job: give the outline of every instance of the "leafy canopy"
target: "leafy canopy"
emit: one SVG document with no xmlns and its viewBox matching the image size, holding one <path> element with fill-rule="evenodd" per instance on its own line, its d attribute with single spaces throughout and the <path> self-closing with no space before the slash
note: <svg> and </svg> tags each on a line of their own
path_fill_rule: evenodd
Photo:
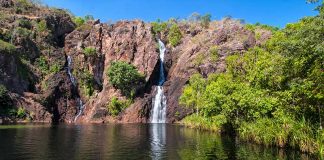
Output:
<svg viewBox="0 0 324 160">
<path fill-rule="evenodd" d="M 107 72 L 107 76 L 109 77 L 109 81 L 115 88 L 120 89 L 123 94 L 127 96 L 131 96 L 132 92 L 135 92 L 134 88 L 141 84 L 144 80 L 144 76 L 139 73 L 135 66 L 134 66 L 123 61 L 114 61 L 116 62 L 112 62 Z"/>
</svg>

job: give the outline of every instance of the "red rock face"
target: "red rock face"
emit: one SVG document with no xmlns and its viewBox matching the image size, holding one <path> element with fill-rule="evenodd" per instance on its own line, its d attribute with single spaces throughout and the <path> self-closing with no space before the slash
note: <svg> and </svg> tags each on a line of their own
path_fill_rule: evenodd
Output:
<svg viewBox="0 0 324 160">
<path fill-rule="evenodd" d="M 71 55 L 75 61 L 79 61 L 82 69 L 86 66 L 95 77 L 96 81 L 102 84 L 102 90 L 97 90 L 95 95 L 89 98 L 83 95 L 82 96 L 86 103 L 86 108 L 79 122 L 100 122 L 135 123 L 148 123 L 152 106 L 152 99 L 155 93 L 154 83 L 158 74 L 158 54 L 157 42 L 151 32 L 150 25 L 139 21 L 122 21 L 112 25 L 102 24 L 98 22 L 89 23 L 89 30 L 81 31 L 76 30 L 67 36 L 65 46 L 65 51 L 67 55 Z M 197 25 L 193 27 L 187 24 L 180 24 L 180 27 L 183 32 L 183 36 L 181 44 L 174 48 L 168 46 L 167 52 L 165 56 L 165 68 L 168 73 L 167 80 L 164 85 L 167 102 L 167 122 L 173 122 L 181 119 L 192 112 L 192 110 L 179 105 L 179 98 L 182 94 L 182 90 L 192 74 L 199 73 L 206 77 L 209 73 L 224 72 L 226 67 L 225 60 L 226 56 L 238 52 L 243 52 L 256 44 L 255 35 L 251 32 L 245 29 L 243 25 L 236 21 L 226 20 L 212 23 L 210 28 L 204 29 Z M 121 99 L 125 99 L 118 90 L 114 89 L 109 83 L 108 78 L 105 73 L 109 67 L 111 62 L 116 60 L 122 60 L 133 64 L 139 71 L 145 75 L 147 82 L 146 86 L 137 96 L 133 104 L 117 117 L 110 117 L 106 106 L 114 96 Z M 81 49 L 89 46 L 94 46 L 100 55 L 100 58 L 90 59 L 85 58 Z M 209 50 L 213 45 L 217 47 L 218 57 L 216 61 L 212 59 Z M 198 64 L 197 57 L 202 55 L 203 57 Z M 162 40 L 167 42 L 167 36 L 163 36 Z"/>
<path fill-rule="evenodd" d="M 112 25 L 102 24 L 97 22 L 89 23 L 89 30 L 82 31 L 76 30 L 66 37 L 65 46 L 65 50 L 66 54 L 72 56 L 74 62 L 78 62 L 79 67 L 74 64 L 73 68 L 88 68 L 96 81 L 102 85 L 102 90 L 97 90 L 94 96 L 89 98 L 81 94 L 83 100 L 87 101 L 84 114 L 80 119 L 81 122 L 86 122 L 106 120 L 111 121 L 111 117 L 107 116 L 107 105 L 110 101 L 112 97 L 117 97 L 123 99 L 125 99 L 118 90 L 114 89 L 109 83 L 108 78 L 105 74 L 112 61 L 121 60 L 132 64 L 144 75 L 146 80 L 149 81 L 151 77 L 158 60 L 158 55 L 156 47 L 156 42 L 152 35 L 150 26 L 141 21 L 123 21 Z M 148 98 L 136 98 L 134 103 L 129 107 L 123 116 L 115 118 L 114 121 L 129 122 L 145 122 L 147 117 L 139 114 L 143 108 L 143 106 L 149 106 L 148 104 L 151 100 Z M 92 59 L 86 58 L 83 54 L 83 48 L 87 47 L 95 47 L 97 52 L 99 55 Z M 143 92 L 139 96 L 151 93 L 148 89 L 148 93 Z"/>
<path fill-rule="evenodd" d="M 78 100 L 79 96 L 85 104 L 84 112 L 77 122 L 91 122 L 100 123 L 105 122 L 128 123 L 145 123 L 149 122 L 152 105 L 152 100 L 156 92 L 156 86 L 159 74 L 159 58 L 158 43 L 151 31 L 151 25 L 138 20 L 132 21 L 121 21 L 114 24 L 106 24 L 91 20 L 77 29 L 69 15 L 60 10 L 53 10 L 46 8 L 36 7 L 29 9 L 28 14 L 22 13 L 17 15 L 12 7 L 15 1 L 9 0 L 0 0 L 0 7 L 8 17 L 5 21 L 0 21 L 0 34 L 9 33 L 16 35 L 10 40 L 16 47 L 16 52 L 12 54 L 0 52 L 0 83 L 8 89 L 13 100 L 17 107 L 23 107 L 34 121 L 72 122 L 78 112 Z M 226 68 L 225 57 L 238 51 L 243 54 L 248 48 L 261 44 L 271 36 L 271 32 L 257 29 L 258 39 L 254 33 L 245 29 L 243 25 L 234 20 L 226 19 L 225 20 L 211 23 L 209 28 L 203 28 L 198 24 L 183 22 L 178 23 L 183 36 L 179 45 L 175 48 L 168 45 L 168 32 L 157 35 L 167 46 L 164 65 L 166 72 L 166 81 L 164 85 L 164 93 L 167 98 L 167 122 L 175 122 L 190 114 L 193 110 L 179 105 L 179 98 L 185 85 L 193 73 L 199 73 L 206 77 L 211 73 L 224 72 Z M 113 97 L 123 100 L 127 99 L 121 93 L 110 84 L 106 73 L 112 62 L 118 60 L 127 62 L 135 66 L 145 77 L 147 83 L 139 88 L 133 103 L 117 117 L 110 116 L 107 107 Z M 28 28 L 34 36 L 18 36 L 14 31 L 19 25 L 18 20 L 33 21 L 45 21 L 50 34 L 38 34 L 35 26 Z M 42 72 L 36 61 L 41 56 L 46 58 L 46 62 L 50 66 L 56 65 L 60 66 L 58 70 L 49 74 Z M 76 86 L 72 84 L 66 70 L 67 64 L 67 55 L 72 58 L 72 73 L 78 82 Z M 88 47 L 93 47 L 97 52 L 93 55 L 88 55 L 83 52 Z M 91 94 L 88 87 L 80 79 L 91 79 Z M 212 47 L 217 47 L 217 55 L 216 60 L 210 51 Z M 20 59 L 21 54 L 26 59 Z"/>
</svg>

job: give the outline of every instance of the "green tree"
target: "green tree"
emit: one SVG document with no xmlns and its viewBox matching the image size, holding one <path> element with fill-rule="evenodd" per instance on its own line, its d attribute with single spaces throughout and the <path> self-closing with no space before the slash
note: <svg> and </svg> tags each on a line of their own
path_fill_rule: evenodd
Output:
<svg viewBox="0 0 324 160">
<path fill-rule="evenodd" d="M 167 22 L 162 22 L 159 18 L 156 22 L 152 22 L 151 24 L 152 28 L 152 32 L 155 34 L 162 33 L 162 32 L 166 32 L 168 30 L 168 26 Z"/>
<path fill-rule="evenodd" d="M 109 77 L 109 81 L 115 88 L 120 89 L 123 94 L 129 97 L 135 92 L 135 89 L 136 87 L 144 82 L 144 76 L 139 73 L 135 66 L 134 66 L 123 61 L 115 61 L 117 62 L 112 62 L 107 72 L 107 76 Z"/>
<path fill-rule="evenodd" d="M 202 27 L 207 28 L 208 28 L 211 21 L 211 16 L 212 18 L 211 14 L 206 14 L 202 16 L 201 17 L 201 22 L 200 22 Z"/>
<path fill-rule="evenodd" d="M 180 29 L 178 25 L 177 24 L 173 24 L 170 28 L 168 36 L 168 40 L 171 45 L 172 46 L 174 47 L 178 45 L 179 44 L 180 44 L 182 36 L 181 30 Z"/>
<path fill-rule="evenodd" d="M 110 114 L 114 116 L 116 116 L 125 109 L 129 106 L 131 101 L 129 100 L 120 100 L 116 97 L 112 97 L 111 101 L 108 105 L 107 107 Z"/>
<path fill-rule="evenodd" d="M 203 100 L 202 96 L 205 90 L 206 84 L 206 80 L 199 74 L 195 74 L 190 78 L 189 83 L 185 88 L 184 88 L 182 96 L 180 98 L 180 104 L 182 104 L 188 107 L 196 108 L 196 113 L 198 116 L 199 112 L 199 108 L 203 107 Z"/>
<path fill-rule="evenodd" d="M 92 15 L 86 15 L 84 18 L 85 21 L 88 22 L 86 21 L 90 21 L 94 20 L 94 17 Z"/>
<path fill-rule="evenodd" d="M 74 16 L 73 21 L 76 25 L 78 27 L 82 26 L 85 22 L 85 20 L 81 17 L 75 17 Z"/>
</svg>

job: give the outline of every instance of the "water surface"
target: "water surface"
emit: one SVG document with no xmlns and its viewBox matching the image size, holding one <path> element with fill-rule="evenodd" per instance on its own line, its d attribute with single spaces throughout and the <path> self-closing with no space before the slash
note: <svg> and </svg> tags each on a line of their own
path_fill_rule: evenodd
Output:
<svg viewBox="0 0 324 160">
<path fill-rule="evenodd" d="M 256 160 L 260 159 L 264 160 L 283 159 L 313 159 L 307 155 L 301 154 L 296 151 L 287 151 L 276 148 L 267 148 L 257 145 L 241 143 L 233 138 L 225 136 L 219 136 L 213 133 L 195 130 L 176 125 L 164 124 L 105 124 L 100 125 L 58 125 L 54 126 L 46 125 L 29 125 L 7 126 L 0 126 L 0 159 L 16 160 L 44 160 L 65 159 L 70 160 L 75 159 L 79 160 L 88 159 L 137 159 L 141 160 L 160 159 L 191 159 L 195 160 L 200 159 L 239 159 Z"/>
</svg>

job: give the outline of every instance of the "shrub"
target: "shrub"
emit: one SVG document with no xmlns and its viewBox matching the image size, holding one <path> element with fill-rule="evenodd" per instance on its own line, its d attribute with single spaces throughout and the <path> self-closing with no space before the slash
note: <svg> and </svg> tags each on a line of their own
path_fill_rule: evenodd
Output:
<svg viewBox="0 0 324 160">
<path fill-rule="evenodd" d="M 84 93 L 85 94 L 89 97 L 93 95 L 94 91 L 95 80 L 94 79 L 92 74 L 87 70 L 83 70 L 82 72 L 79 72 L 79 77 L 81 86 Z"/>
<path fill-rule="evenodd" d="M 299 121 L 294 120 L 289 117 L 283 117 L 283 119 L 278 119 L 262 118 L 252 123 L 250 122 L 243 122 L 238 129 L 240 138 L 247 141 L 251 141 L 255 142 L 259 144 L 264 144 L 268 146 L 274 145 L 282 147 L 287 146 L 300 149 L 301 151 L 306 152 L 314 153 L 317 149 L 320 144 L 316 142 L 312 128 L 303 120 Z"/>
<path fill-rule="evenodd" d="M 47 24 L 48 23 L 44 20 L 41 20 L 41 21 L 37 23 L 37 31 L 41 33 L 48 31 Z"/>
<path fill-rule="evenodd" d="M 4 107 L 8 107 L 12 104 L 11 101 L 11 97 L 10 99 L 9 93 L 7 89 L 4 85 L 0 84 L 0 106 Z"/>
<path fill-rule="evenodd" d="M 202 16 L 198 13 L 194 12 L 196 13 L 192 13 L 188 18 L 189 22 L 195 23 L 199 23 L 202 27 L 207 28 L 208 28 L 211 21 L 211 14 L 206 14 Z"/>
<path fill-rule="evenodd" d="M 113 97 L 111 101 L 108 105 L 107 107 L 110 114 L 114 116 L 116 116 L 125 109 L 131 104 L 131 101 L 129 100 L 119 100 L 118 98 L 114 97 Z"/>
<path fill-rule="evenodd" d="M 30 2 L 32 1 L 26 0 L 17 0 L 15 7 L 15 11 L 17 14 L 21 14 L 21 13 L 30 9 L 33 7 L 33 3 Z"/>
<path fill-rule="evenodd" d="M 93 47 L 86 47 L 83 51 L 84 55 L 88 57 L 90 57 L 95 56 L 97 52 L 95 48 Z"/>
<path fill-rule="evenodd" d="M 85 22 L 91 21 L 95 19 L 94 18 L 92 15 L 87 15 L 83 18 L 84 17 L 75 17 L 71 20 L 77 25 L 77 28 L 80 27 L 85 24 Z"/>
<path fill-rule="evenodd" d="M 319 144 L 318 149 L 318 153 L 323 160 L 324 156 L 324 131 L 323 129 L 319 129 L 317 132 L 316 141 L 317 139 L 317 144 Z"/>
<path fill-rule="evenodd" d="M 13 45 L 0 39 L 0 51 L 3 52 L 11 53 L 15 51 L 16 47 Z"/>
<path fill-rule="evenodd" d="M 72 20 L 77 26 L 78 27 L 82 26 L 85 22 L 85 20 L 81 17 L 74 17 Z"/>
<path fill-rule="evenodd" d="M 209 118 L 204 117 L 195 115 L 191 115 L 186 117 L 180 122 L 180 123 L 186 126 L 191 128 L 195 128 L 203 130 L 208 130 L 216 132 L 220 132 L 222 127 L 222 125 L 226 123 L 226 119 L 225 116 L 220 115 Z"/>
<path fill-rule="evenodd" d="M 167 31 L 168 27 L 168 24 L 166 22 L 162 22 L 159 20 L 155 21 L 157 22 L 153 22 L 151 23 L 152 27 L 152 30 L 153 34 L 156 34 Z"/>
<path fill-rule="evenodd" d="M 211 21 L 211 14 L 207 14 L 202 16 L 201 17 L 201 22 L 200 23 L 202 27 L 207 28 L 208 28 Z"/>
<path fill-rule="evenodd" d="M 20 107 L 19 107 L 17 111 L 17 113 L 16 117 L 20 119 L 22 119 L 26 118 L 27 114 L 26 115 L 26 110 L 24 108 Z"/>
<path fill-rule="evenodd" d="M 168 36 L 168 40 L 171 45 L 171 46 L 175 47 L 176 46 L 181 42 L 182 34 L 180 29 L 178 25 L 177 24 L 173 24 L 170 28 Z"/>
<path fill-rule="evenodd" d="M 198 53 L 194 58 L 193 63 L 195 66 L 199 66 L 202 65 L 205 58 L 205 55 L 202 53 Z"/>
<path fill-rule="evenodd" d="M 258 28 L 268 30 L 274 32 L 279 30 L 279 29 L 278 27 L 274 27 L 269 25 L 259 24 L 261 23 L 258 23 L 254 24 L 247 24 L 245 25 L 245 29 L 249 30 L 253 32 Z"/>
<path fill-rule="evenodd" d="M 210 57 L 210 58 L 212 62 L 217 62 L 218 58 L 219 58 L 218 51 L 218 47 L 217 46 L 213 46 L 209 49 Z"/>
<path fill-rule="evenodd" d="M 24 38 L 29 38 L 30 34 L 31 36 L 31 31 L 25 28 L 18 27 L 14 30 L 14 34 L 17 36 Z"/>
<path fill-rule="evenodd" d="M 139 73 L 135 66 L 134 66 L 123 61 L 115 61 L 117 62 L 112 62 L 107 72 L 107 76 L 109 77 L 109 81 L 115 88 L 120 89 L 123 94 L 127 96 L 131 96 L 131 93 L 134 92 L 134 89 L 131 89 L 141 84 L 144 80 L 144 76 Z"/>
<path fill-rule="evenodd" d="M 85 22 L 94 20 L 94 17 L 91 15 L 86 15 L 84 18 Z"/>
<path fill-rule="evenodd" d="M 49 69 L 50 73 L 54 73 L 54 74 L 59 72 L 61 70 L 61 66 L 57 63 L 56 63 L 52 65 L 51 65 Z"/>
<path fill-rule="evenodd" d="M 32 25 L 30 21 L 26 19 L 21 19 L 18 21 L 18 25 L 23 28 L 30 29 L 32 28 Z"/>
<path fill-rule="evenodd" d="M 40 56 L 40 57 L 36 59 L 35 63 L 37 67 L 42 73 L 43 74 L 47 74 L 49 70 L 49 66 L 47 61 L 45 57 L 46 56 Z"/>
</svg>

